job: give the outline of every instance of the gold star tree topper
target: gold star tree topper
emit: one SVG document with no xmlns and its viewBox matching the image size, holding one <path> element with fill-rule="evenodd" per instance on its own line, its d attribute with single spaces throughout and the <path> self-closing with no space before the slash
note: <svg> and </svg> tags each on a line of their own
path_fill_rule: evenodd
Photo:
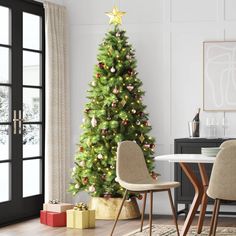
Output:
<svg viewBox="0 0 236 236">
<path fill-rule="evenodd" d="M 126 12 L 123 12 L 119 11 L 118 7 L 116 6 L 114 6 L 112 12 L 106 12 L 106 14 L 110 19 L 109 24 L 119 25 L 122 24 L 122 16 L 126 14 Z"/>
</svg>

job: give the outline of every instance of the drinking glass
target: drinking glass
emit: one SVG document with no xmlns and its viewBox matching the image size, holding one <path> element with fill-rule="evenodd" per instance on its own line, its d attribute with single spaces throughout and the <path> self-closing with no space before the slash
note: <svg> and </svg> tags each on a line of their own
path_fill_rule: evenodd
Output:
<svg viewBox="0 0 236 236">
<path fill-rule="evenodd" d="M 224 139 L 226 136 L 226 131 L 229 126 L 229 122 L 227 118 L 225 117 L 223 117 L 222 120 L 221 125 L 223 129 Z"/>
<path fill-rule="evenodd" d="M 208 130 L 207 134 L 208 138 L 216 138 L 217 136 L 217 122 L 216 118 L 212 117 L 207 117 L 206 120 L 206 126 Z"/>
</svg>

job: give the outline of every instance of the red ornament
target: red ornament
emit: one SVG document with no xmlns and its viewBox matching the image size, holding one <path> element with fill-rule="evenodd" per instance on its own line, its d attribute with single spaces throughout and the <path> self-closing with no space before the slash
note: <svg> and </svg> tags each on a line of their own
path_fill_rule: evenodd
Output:
<svg viewBox="0 0 236 236">
<path fill-rule="evenodd" d="M 118 105 L 114 102 L 112 104 L 113 109 L 114 108 Z"/>
<path fill-rule="evenodd" d="M 88 177 L 84 177 L 82 180 L 82 182 L 85 186 L 88 182 Z"/>
<path fill-rule="evenodd" d="M 100 78 L 101 76 L 98 72 L 96 75 L 96 78 Z"/>
<path fill-rule="evenodd" d="M 100 69 L 104 69 L 104 63 L 101 62 L 100 61 L 98 65 Z"/>
<path fill-rule="evenodd" d="M 133 70 L 132 69 L 128 69 L 128 75 L 131 76 L 133 72 Z"/>
<path fill-rule="evenodd" d="M 81 152 L 85 151 L 84 150 L 84 149 L 81 145 L 79 148 L 80 153 Z"/>
<path fill-rule="evenodd" d="M 126 126 L 127 124 L 128 126 L 128 120 L 126 119 L 124 120 L 122 120 L 121 124 Z"/>
<path fill-rule="evenodd" d="M 102 135 L 107 135 L 108 131 L 107 129 L 102 129 L 101 131 Z"/>
<path fill-rule="evenodd" d="M 150 148 L 153 149 L 155 148 L 155 144 L 150 144 Z"/>
<path fill-rule="evenodd" d="M 140 194 L 136 197 L 140 200 L 144 199 L 142 198 L 144 197 Z"/>
</svg>

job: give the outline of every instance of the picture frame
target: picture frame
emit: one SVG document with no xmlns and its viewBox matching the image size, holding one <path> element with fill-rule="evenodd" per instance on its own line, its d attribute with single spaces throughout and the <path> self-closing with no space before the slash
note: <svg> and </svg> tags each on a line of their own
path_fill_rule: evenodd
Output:
<svg viewBox="0 0 236 236">
<path fill-rule="evenodd" d="M 236 41 L 204 41 L 203 44 L 203 111 L 236 111 Z"/>
</svg>

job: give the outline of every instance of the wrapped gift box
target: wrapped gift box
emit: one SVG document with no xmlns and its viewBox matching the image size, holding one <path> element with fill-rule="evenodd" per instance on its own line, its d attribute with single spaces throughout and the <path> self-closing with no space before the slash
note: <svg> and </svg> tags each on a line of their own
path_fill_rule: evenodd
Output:
<svg viewBox="0 0 236 236">
<path fill-rule="evenodd" d="M 53 212 L 41 210 L 40 213 L 40 221 L 43 225 L 44 224 L 54 227 L 61 227 L 66 226 L 66 212 L 62 212 L 58 213 L 59 212 Z"/>
<path fill-rule="evenodd" d="M 43 210 L 45 211 L 56 212 L 60 213 L 62 212 L 66 212 L 66 210 L 73 209 L 74 205 L 73 204 L 65 203 L 58 203 L 54 204 L 50 203 L 44 203 L 43 206 Z"/>
<path fill-rule="evenodd" d="M 40 212 L 40 223 L 43 224 L 47 224 L 47 212 L 42 210 Z"/>
<path fill-rule="evenodd" d="M 72 210 L 67 210 L 67 227 L 72 228 L 84 229 L 87 228 L 94 228 L 95 226 L 95 210 L 80 210 L 70 209 Z"/>
</svg>

